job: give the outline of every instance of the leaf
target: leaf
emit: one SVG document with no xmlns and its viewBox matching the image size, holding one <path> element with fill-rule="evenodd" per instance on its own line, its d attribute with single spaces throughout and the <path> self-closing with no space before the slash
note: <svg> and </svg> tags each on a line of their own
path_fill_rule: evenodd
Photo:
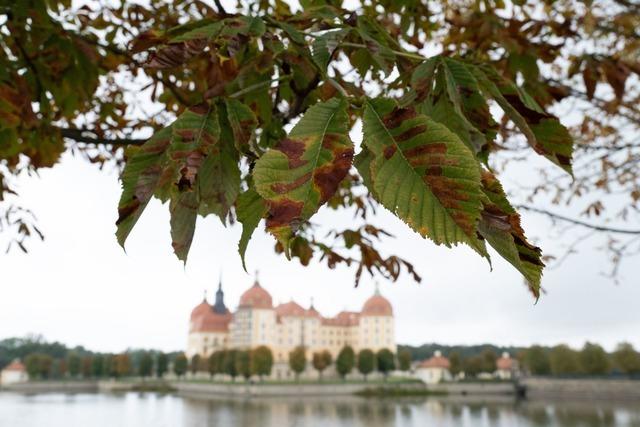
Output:
<svg viewBox="0 0 640 427">
<path fill-rule="evenodd" d="M 521 272 L 527 281 L 534 296 L 539 297 L 541 276 L 544 265 L 540 248 L 530 244 L 527 240 L 520 223 L 520 216 L 509 202 L 501 185 L 495 176 L 489 172 L 483 170 L 482 177 L 483 192 L 487 196 L 478 229 L 480 233 L 493 248 L 505 259 Z"/>
<path fill-rule="evenodd" d="M 226 102 L 227 115 L 233 134 L 234 143 L 237 150 L 245 153 L 250 152 L 249 147 L 249 142 L 250 142 L 257 125 L 257 120 L 252 110 L 240 101 L 233 99 L 228 99 Z"/>
<path fill-rule="evenodd" d="M 172 131 L 170 126 L 159 131 L 141 146 L 129 151 L 128 159 L 121 178 L 123 191 L 118 206 L 118 215 L 116 236 L 119 243 L 123 248 L 127 238 L 152 196 L 158 183 L 167 159 L 166 150 L 169 145 Z"/>
<path fill-rule="evenodd" d="M 354 165 L 358 171 L 363 181 L 363 183 L 371 193 L 375 200 L 378 200 L 374 192 L 374 188 L 371 169 L 372 163 L 374 159 L 373 155 L 367 147 L 363 146 L 361 152 L 355 156 L 354 161 Z"/>
<path fill-rule="evenodd" d="M 330 31 L 323 34 L 316 38 L 312 44 L 312 56 L 314 61 L 323 75 L 326 74 L 328 65 L 331 61 L 332 55 L 342 41 L 348 34 L 351 31 L 348 29 L 341 29 L 334 31 Z"/>
<path fill-rule="evenodd" d="M 156 68 L 161 69 L 172 68 L 183 64 L 203 52 L 207 44 L 207 39 L 194 39 L 188 41 L 170 44 L 159 48 L 155 52 L 151 52 L 145 66 L 151 68 Z"/>
<path fill-rule="evenodd" d="M 187 256 L 194 236 L 198 209 L 198 197 L 196 191 L 188 191 L 180 194 L 171 200 L 169 208 L 170 212 L 170 222 L 172 242 L 172 246 L 177 257 L 181 260 L 186 263 Z"/>
<path fill-rule="evenodd" d="M 375 156 L 371 168 L 374 193 L 382 204 L 422 236 L 431 238 L 436 244 L 452 245 L 463 242 L 468 244 L 482 255 L 486 256 L 484 245 L 476 236 L 476 230 L 482 208 L 479 165 L 471 152 L 460 139 L 443 125 L 417 113 L 414 108 L 398 108 L 393 100 L 385 99 L 366 101 L 363 119 L 364 143 Z"/>
<path fill-rule="evenodd" d="M 490 67 L 472 67 L 471 70 L 477 78 L 481 88 L 486 94 L 494 99 L 506 114 L 523 133 L 534 150 L 562 168 L 572 175 L 571 165 L 573 150 L 573 141 L 568 131 L 559 121 L 557 117 L 543 111 L 534 100 L 529 97 L 512 83 L 505 79 Z"/>
<path fill-rule="evenodd" d="M 240 194 L 237 200 L 236 213 L 238 220 L 242 225 L 242 234 L 238 246 L 238 250 L 241 257 L 244 270 L 246 271 L 245 255 L 248 244 L 254 231 L 262 218 L 264 218 L 268 211 L 267 205 L 262 197 L 257 193 L 252 186 L 248 190 Z"/>
<path fill-rule="evenodd" d="M 340 183 L 348 173 L 353 157 L 353 146 L 348 136 L 349 126 L 349 118 L 346 112 L 347 102 L 342 99 L 334 98 L 326 102 L 319 103 L 308 109 L 306 113 L 291 131 L 288 137 L 279 141 L 275 148 L 268 151 L 256 162 L 253 175 L 257 192 L 266 200 L 269 208 L 266 224 L 267 228 L 282 244 L 289 255 L 289 242 L 298 228 L 306 221 L 330 198 L 334 195 Z"/>
<path fill-rule="evenodd" d="M 241 174 L 238 164 L 239 160 L 237 151 L 234 146 L 234 139 L 230 125 L 227 119 L 227 112 L 225 106 L 221 105 L 217 110 L 219 115 L 218 119 L 220 127 L 220 137 L 218 143 L 212 149 L 200 167 L 197 178 L 199 199 L 199 214 L 205 216 L 212 213 L 217 215 L 224 224 L 231 207 L 235 202 L 240 190 Z"/>
<path fill-rule="evenodd" d="M 207 24 L 193 29 L 171 39 L 169 43 L 178 43 L 185 42 L 193 40 L 202 39 L 212 39 L 218 36 L 223 27 L 223 21 L 219 21 L 221 22 L 216 22 Z"/>
<path fill-rule="evenodd" d="M 362 49 L 361 52 L 370 56 L 375 64 L 383 71 L 385 75 L 389 75 L 395 66 L 396 57 L 392 47 L 397 47 L 395 42 L 377 22 L 365 16 L 358 16 L 357 23 L 357 30 L 362 40 L 368 49 Z"/>
</svg>

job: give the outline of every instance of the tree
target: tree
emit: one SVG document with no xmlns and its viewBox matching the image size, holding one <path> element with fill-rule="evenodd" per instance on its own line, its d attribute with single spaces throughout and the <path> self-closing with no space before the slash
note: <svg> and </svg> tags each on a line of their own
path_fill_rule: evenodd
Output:
<svg viewBox="0 0 640 427">
<path fill-rule="evenodd" d="M 105 375 L 111 378 L 115 378 L 117 377 L 117 373 L 115 360 L 115 356 L 111 354 L 106 354 L 103 361 L 104 363 L 103 367 L 104 366 L 103 370 Z"/>
<path fill-rule="evenodd" d="M 578 358 L 578 353 L 566 345 L 562 344 L 552 348 L 549 354 L 550 366 L 551 373 L 554 375 L 565 375 L 578 374 L 580 371 L 580 364 Z"/>
<path fill-rule="evenodd" d="M 73 378 L 77 378 L 80 373 L 81 369 L 81 359 L 79 355 L 75 352 L 70 352 L 67 356 L 67 367 L 69 375 Z"/>
<path fill-rule="evenodd" d="M 482 372 L 491 373 L 495 372 L 497 370 L 496 363 L 498 357 L 494 350 L 488 348 L 484 348 L 480 355 L 482 359 Z"/>
<path fill-rule="evenodd" d="M 375 354 L 369 349 L 363 349 L 358 353 L 357 362 L 357 368 L 360 373 L 364 376 L 366 382 L 368 374 L 374 371 L 376 362 Z"/>
<path fill-rule="evenodd" d="M 324 370 L 330 366 L 332 362 L 332 356 L 330 352 L 326 350 L 319 352 L 314 352 L 312 356 L 312 365 L 314 369 L 318 371 L 319 379 L 322 380 L 322 375 Z"/>
<path fill-rule="evenodd" d="M 411 368 L 412 356 L 410 351 L 406 349 L 405 349 L 398 351 L 398 366 L 401 371 L 409 371 Z"/>
<path fill-rule="evenodd" d="M 165 353 L 161 352 L 157 354 L 156 363 L 156 376 L 159 378 L 163 378 L 164 374 L 168 371 L 168 357 Z"/>
<path fill-rule="evenodd" d="M 153 370 L 153 357 L 149 352 L 145 352 L 140 358 L 138 370 L 139 370 L 139 374 L 143 379 L 147 377 L 152 376 Z"/>
<path fill-rule="evenodd" d="M 589 375 L 603 375 L 608 373 L 610 369 L 610 362 L 607 354 L 603 348 L 600 345 L 587 342 L 580 352 L 579 357 L 581 367 L 583 372 Z"/>
<path fill-rule="evenodd" d="M 25 357 L 24 361 L 26 370 L 30 380 L 34 380 L 37 379 L 40 373 L 40 355 L 36 354 L 30 354 Z"/>
<path fill-rule="evenodd" d="M 132 366 L 130 358 L 127 353 L 122 353 L 117 355 L 116 355 L 113 362 L 115 366 L 115 370 L 117 377 L 121 377 L 120 378 L 129 376 L 132 372 Z"/>
<path fill-rule="evenodd" d="M 53 362 L 53 357 L 47 354 L 41 354 L 38 356 L 39 362 L 38 361 L 39 366 L 38 367 L 39 375 L 41 378 L 46 379 L 50 378 L 52 370 Z"/>
<path fill-rule="evenodd" d="M 547 375 L 551 373 L 550 363 L 549 356 L 546 350 L 540 346 L 534 345 L 527 349 L 524 356 L 525 365 L 529 371 L 533 375 Z"/>
<path fill-rule="evenodd" d="M 104 370 L 104 358 L 101 354 L 97 354 L 93 356 L 92 360 L 91 373 L 94 378 L 99 378 L 103 377 L 105 373 Z"/>
<path fill-rule="evenodd" d="M 389 373 L 395 369 L 395 359 L 393 354 L 390 350 L 386 349 L 382 349 L 377 352 L 376 356 L 376 360 L 377 370 L 382 373 L 386 381 L 386 379 Z"/>
<path fill-rule="evenodd" d="M 294 373 L 296 380 L 299 380 L 299 375 L 305 371 L 307 362 L 306 357 L 306 352 L 303 346 L 299 346 L 289 353 L 289 367 Z"/>
<path fill-rule="evenodd" d="M 93 357 L 91 356 L 85 356 L 82 358 L 81 365 L 81 373 L 82 377 L 86 379 L 91 378 L 92 374 L 92 365 Z"/>
<path fill-rule="evenodd" d="M 200 369 L 201 371 L 201 358 L 199 354 L 196 354 L 192 356 L 190 363 L 190 370 L 192 375 L 195 375 Z"/>
<path fill-rule="evenodd" d="M 613 355 L 616 366 L 624 373 L 629 374 L 640 374 L 640 353 L 637 352 L 630 343 L 620 343 L 617 347 Z"/>
<path fill-rule="evenodd" d="M 471 356 L 464 359 L 462 364 L 462 368 L 466 375 L 472 377 L 476 377 L 479 373 L 483 372 L 484 366 L 484 361 L 481 355 L 474 355 L 476 356 Z"/>
<path fill-rule="evenodd" d="M 222 372 L 222 367 L 224 356 L 223 351 L 215 351 L 209 356 L 207 366 L 211 379 L 213 379 L 215 375 Z"/>
<path fill-rule="evenodd" d="M 339 353 L 336 362 L 336 370 L 342 379 L 344 380 L 348 374 L 352 371 L 355 365 L 355 353 L 352 347 L 348 346 L 344 346 Z"/>
<path fill-rule="evenodd" d="M 462 362 L 460 355 L 457 351 L 453 351 L 448 356 L 450 364 L 450 371 L 453 376 L 455 376 L 459 374 L 459 373 L 463 371 Z"/>
<path fill-rule="evenodd" d="M 0 163 L 3 228 L 13 235 L 10 248 L 26 251 L 26 238 L 43 235 L 15 193 L 15 176 L 56 165 L 67 150 L 95 162 L 124 164 L 122 195 L 118 206 L 117 239 L 122 246 L 152 197 L 169 202 L 172 245 L 178 258 L 186 259 L 192 242 L 197 214 L 235 217 L 244 227 L 239 247 L 241 258 L 262 217 L 286 258 L 315 259 L 354 268 L 357 280 L 363 270 L 397 280 L 402 271 L 420 280 L 411 263 L 395 255 L 381 256 L 372 236 L 382 235 L 366 217 L 381 204 L 418 233 L 439 245 L 466 244 L 488 258 L 487 244 L 522 273 L 537 298 L 543 266 L 541 251 L 526 239 L 516 207 L 621 238 L 608 247 L 624 256 L 640 230 L 608 226 L 605 220 L 619 214 L 602 207 L 622 193 L 629 196 L 623 207 L 627 222 L 637 223 L 638 158 L 640 119 L 637 92 L 627 89 L 640 72 L 636 55 L 638 7 L 634 1 L 614 0 L 615 7 L 585 7 L 580 1 L 420 2 L 388 2 L 382 7 L 363 7 L 354 12 L 342 8 L 341 3 L 304 2 L 297 11 L 276 0 L 248 1 L 229 13 L 220 6 L 191 7 L 183 2 L 111 5 L 22 0 L 0 25 L 0 42 L 6 52 L 0 58 L 1 134 Z M 557 204 L 590 196 L 587 214 L 600 218 L 600 224 L 576 219 L 539 206 L 510 204 L 495 173 L 484 166 L 494 160 L 517 162 L 531 171 L 530 158 L 539 155 L 549 161 L 534 194 L 522 188 L 515 199 L 526 200 L 555 188 Z M 336 229 L 329 237 L 313 216 L 324 204 L 334 209 L 357 208 L 363 221 L 353 230 Z M 578 105 L 581 122 L 567 128 L 551 111 L 566 113 L 565 105 Z M 363 122 L 363 151 L 356 159 L 349 132 L 356 121 Z M 158 114 L 127 107 L 131 97 L 140 105 L 163 106 Z M 427 39 L 441 54 L 426 58 L 421 52 Z M 599 46 L 598 55 L 580 46 Z M 132 138 L 135 131 L 151 138 Z M 589 161 L 595 154 L 601 166 Z M 353 245 L 343 249 L 346 237 Z M 407 185 L 395 185 L 403 177 Z"/>
<path fill-rule="evenodd" d="M 224 351 L 223 364 L 223 372 L 231 377 L 232 381 L 235 381 L 235 378 L 238 374 L 236 362 L 238 351 L 234 349 Z"/>
<path fill-rule="evenodd" d="M 259 346 L 253 350 L 252 362 L 252 366 L 251 370 L 254 375 L 258 375 L 261 380 L 265 376 L 271 375 L 271 371 L 274 363 L 272 351 L 268 347 L 264 346 Z"/>
<path fill-rule="evenodd" d="M 54 378 L 60 379 L 65 377 L 67 373 L 66 359 L 55 359 L 52 366 L 52 370 L 51 377 Z"/>
<path fill-rule="evenodd" d="M 174 360 L 173 369 L 174 372 L 177 377 L 180 378 L 186 374 L 188 367 L 188 360 L 186 356 L 182 353 L 178 354 Z"/>
<path fill-rule="evenodd" d="M 235 360 L 236 370 L 238 374 L 245 378 L 246 381 L 248 381 L 252 375 L 251 368 L 251 352 L 248 350 L 242 350 L 237 352 L 236 358 Z"/>
</svg>

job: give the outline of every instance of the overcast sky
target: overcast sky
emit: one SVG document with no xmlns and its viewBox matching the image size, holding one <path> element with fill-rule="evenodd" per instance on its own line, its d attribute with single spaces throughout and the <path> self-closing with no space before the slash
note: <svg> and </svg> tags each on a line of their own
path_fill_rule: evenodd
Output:
<svg viewBox="0 0 640 427">
<path fill-rule="evenodd" d="M 42 334 L 48 339 L 101 351 L 121 351 L 129 347 L 150 347 L 168 350 L 185 348 L 189 314 L 206 289 L 212 294 L 222 273 L 227 305 L 235 309 L 240 294 L 253 283 L 253 271 L 260 270 L 260 281 L 278 303 L 292 298 L 306 306 L 313 296 L 316 306 L 324 315 L 332 315 L 343 309 L 358 310 L 374 290 L 374 283 L 365 275 L 359 288 L 353 288 L 353 271 L 345 268 L 331 269 L 314 263 L 305 269 L 296 261 L 289 262 L 273 252 L 273 239 L 262 231 L 256 232 L 247 253 L 248 274 L 244 272 L 236 249 L 240 227 L 225 229 L 217 218 L 199 219 L 195 239 L 186 267 L 173 255 L 170 241 L 168 207 L 152 201 L 129 238 L 126 254 L 117 244 L 114 234 L 120 188 L 116 171 L 102 171 L 80 159 L 66 155 L 60 165 L 40 172 L 40 177 L 24 177 L 18 181 L 22 204 L 35 212 L 47 241 L 30 241 L 28 255 L 16 250 L 0 257 L 0 339 L 32 333 Z M 395 307 L 397 343 L 419 344 L 432 341 L 444 344 L 492 343 L 506 345 L 554 344 L 564 342 L 580 347 L 586 340 L 598 341 L 610 349 L 623 340 L 640 347 L 640 291 L 637 258 L 622 265 L 618 286 L 600 274 L 610 266 L 602 253 L 595 250 L 596 243 L 587 246 L 556 270 L 546 270 L 542 283 L 547 292 L 535 305 L 518 272 L 494 254 L 493 269 L 466 246 L 450 249 L 438 247 L 416 235 L 382 208 L 375 221 L 397 236 L 383 247 L 412 261 L 424 279 L 419 286 L 405 275 L 396 283 L 381 283 L 381 291 Z M 525 229 L 547 253 L 555 253 L 585 231 L 575 230 L 561 234 L 549 231 L 549 222 L 540 216 L 524 214 Z M 532 153 L 525 167 L 521 162 L 501 178 L 508 191 L 516 184 L 535 181 L 534 167 L 548 163 Z M 313 221 L 344 227 L 352 226 L 351 215 L 322 208 Z M 578 206 L 574 211 L 564 208 L 562 213 L 574 214 L 582 209 Z M 356 142 L 361 138 L 357 128 L 351 135 Z"/>
<path fill-rule="evenodd" d="M 199 220 L 195 239 L 186 268 L 173 255 L 170 242 L 167 206 L 152 202 L 129 238 L 126 254 L 118 245 L 114 236 L 119 184 L 116 172 L 100 171 L 94 166 L 67 155 L 59 166 L 41 172 L 41 177 L 21 178 L 19 188 L 23 203 L 37 213 L 41 229 L 46 233 L 46 242 L 31 241 L 28 255 L 16 250 L 0 257 L 1 284 L 0 311 L 0 338 L 38 333 L 49 339 L 102 351 L 120 351 L 129 347 L 150 347 L 168 350 L 181 349 L 185 347 L 190 310 L 202 299 L 203 289 L 213 292 L 222 273 L 227 305 L 235 309 L 240 294 L 253 282 L 253 270 L 260 270 L 260 280 L 278 302 L 294 299 L 306 306 L 312 296 L 318 309 L 327 316 L 344 309 L 358 310 L 375 287 L 367 275 L 358 289 L 353 288 L 353 271 L 343 268 L 332 270 L 316 263 L 305 269 L 297 261 L 289 262 L 273 253 L 273 239 L 262 231 L 256 233 L 247 253 L 249 275 L 243 271 L 236 249 L 240 228 L 225 229 L 214 216 Z M 598 341 L 610 349 L 619 341 L 628 340 L 640 348 L 640 288 L 637 282 L 638 267 L 631 262 L 623 265 L 619 286 L 598 274 L 608 266 L 601 252 L 586 249 L 555 270 L 545 272 L 544 283 L 547 292 L 536 305 L 524 286 L 518 272 L 494 255 L 493 270 L 466 246 L 447 250 L 422 239 L 382 210 L 376 220 L 397 235 L 385 246 L 413 261 L 425 280 L 418 286 L 405 275 L 398 283 L 381 283 L 381 291 L 394 304 L 398 343 L 418 344 L 428 342 L 463 344 L 490 342 L 504 345 L 555 344 L 563 341 L 579 347 L 586 340 Z M 538 244 L 551 251 L 562 239 L 546 232 L 548 221 L 536 216 L 525 216 L 525 229 L 542 237 Z M 315 220 L 348 227 L 351 216 L 323 209 Z"/>
</svg>

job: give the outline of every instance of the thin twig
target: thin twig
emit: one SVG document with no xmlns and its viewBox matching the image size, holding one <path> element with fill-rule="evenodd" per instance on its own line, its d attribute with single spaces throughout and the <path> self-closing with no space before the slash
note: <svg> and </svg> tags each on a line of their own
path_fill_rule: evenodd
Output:
<svg viewBox="0 0 640 427">
<path fill-rule="evenodd" d="M 623 229 L 598 225 L 589 223 L 579 220 L 561 215 L 547 210 L 541 209 L 526 205 L 517 205 L 516 208 L 533 212 L 546 215 L 551 218 L 571 223 L 595 230 L 600 231 L 623 234 L 628 234 L 635 235 L 640 234 L 640 230 L 627 229 Z"/>
</svg>

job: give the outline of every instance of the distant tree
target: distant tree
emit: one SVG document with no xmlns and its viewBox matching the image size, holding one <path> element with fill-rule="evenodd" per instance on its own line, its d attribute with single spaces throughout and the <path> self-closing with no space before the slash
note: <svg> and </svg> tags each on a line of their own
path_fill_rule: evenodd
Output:
<svg viewBox="0 0 640 427">
<path fill-rule="evenodd" d="M 82 358 L 81 367 L 81 374 L 83 378 L 87 379 L 91 378 L 92 374 L 92 360 L 93 360 L 92 356 L 85 356 Z"/>
<path fill-rule="evenodd" d="M 53 362 L 53 357 L 47 354 L 41 354 L 39 357 L 40 360 L 39 365 L 39 374 L 41 378 L 46 379 L 50 378 L 52 372 Z"/>
<path fill-rule="evenodd" d="M 98 378 L 103 377 L 104 375 L 104 358 L 101 354 L 97 354 L 93 356 L 92 360 L 91 373 L 93 377 Z"/>
<path fill-rule="evenodd" d="M 156 361 L 156 376 L 159 378 L 163 378 L 164 374 L 168 371 L 168 358 L 167 354 L 161 352 L 157 354 Z"/>
<path fill-rule="evenodd" d="M 600 345 L 587 342 L 580 352 L 579 357 L 581 367 L 583 372 L 590 375 L 600 375 L 607 374 L 610 370 L 610 362 L 607 354 L 603 348 Z"/>
<path fill-rule="evenodd" d="M 131 360 L 129 354 L 125 353 L 122 353 L 115 356 L 114 360 L 117 377 L 124 377 L 129 376 L 132 372 L 132 367 Z"/>
<path fill-rule="evenodd" d="M 222 351 L 214 351 L 209 357 L 207 363 L 207 370 L 210 374 L 210 378 L 213 379 L 215 375 L 222 372 L 222 365 L 224 354 Z"/>
<path fill-rule="evenodd" d="M 273 354 L 270 348 L 265 346 L 259 346 L 253 350 L 252 365 L 251 369 L 253 374 L 258 375 L 261 380 L 265 376 L 270 376 L 274 361 Z"/>
<path fill-rule="evenodd" d="M 462 361 L 460 355 L 457 351 L 452 351 L 448 356 L 450 364 L 450 370 L 451 374 L 455 376 L 459 374 L 463 369 L 462 365 Z"/>
<path fill-rule="evenodd" d="M 201 366 L 201 356 L 198 354 L 196 354 L 192 356 L 190 363 L 190 370 L 192 375 L 194 375 L 200 370 Z"/>
<path fill-rule="evenodd" d="M 549 356 L 546 350 L 542 347 L 538 345 L 533 345 L 526 350 L 524 357 L 525 365 L 526 367 L 532 375 L 549 375 L 551 372 L 550 361 Z"/>
<path fill-rule="evenodd" d="M 106 354 L 103 359 L 103 364 L 104 368 L 103 369 L 104 375 L 108 377 L 113 378 L 117 377 L 117 372 L 115 360 L 115 356 L 111 354 Z"/>
<path fill-rule="evenodd" d="M 322 375 L 324 370 L 331 365 L 332 361 L 332 356 L 330 352 L 326 350 L 319 352 L 314 352 L 312 356 L 312 365 L 314 369 L 318 371 L 320 381 L 322 379 Z"/>
<path fill-rule="evenodd" d="M 348 374 L 352 371 L 355 365 L 355 353 L 352 347 L 348 346 L 344 346 L 339 353 L 336 362 L 336 370 L 342 379 L 344 380 Z"/>
<path fill-rule="evenodd" d="M 365 382 L 369 374 L 374 371 L 375 367 L 376 358 L 374 353 L 369 349 L 363 349 L 358 353 L 357 362 L 357 368 L 360 373 L 364 376 Z"/>
<path fill-rule="evenodd" d="M 395 361 L 394 354 L 390 350 L 386 349 L 382 349 L 377 352 L 376 357 L 377 370 L 382 373 L 386 381 L 386 379 L 389 373 L 395 369 Z"/>
<path fill-rule="evenodd" d="M 578 354 L 579 353 L 563 343 L 552 348 L 549 354 L 550 365 L 551 373 L 554 375 L 565 375 L 576 374 L 580 372 L 580 364 Z"/>
<path fill-rule="evenodd" d="M 186 356 L 182 353 L 177 355 L 174 361 L 173 369 L 175 374 L 178 378 L 180 378 L 186 374 L 188 367 L 188 360 Z"/>
<path fill-rule="evenodd" d="M 81 359 L 79 355 L 75 352 L 70 352 L 67 356 L 67 366 L 70 377 L 75 378 L 80 374 L 81 368 Z"/>
<path fill-rule="evenodd" d="M 636 351 L 630 343 L 620 343 L 617 347 L 613 355 L 614 362 L 617 368 L 624 373 L 629 374 L 640 374 L 640 353 Z"/>
<path fill-rule="evenodd" d="M 25 368 L 30 380 L 34 380 L 38 378 L 40 374 L 40 355 L 35 353 L 26 356 L 24 360 Z"/>
<path fill-rule="evenodd" d="M 462 368 L 466 375 L 472 377 L 476 377 L 479 373 L 483 372 L 484 365 L 484 361 L 481 355 L 475 355 L 465 358 L 462 363 Z"/>
<path fill-rule="evenodd" d="M 495 351 L 490 348 L 484 348 L 479 356 L 482 358 L 482 372 L 492 373 L 497 370 L 496 362 L 498 357 Z"/>
<path fill-rule="evenodd" d="M 224 352 L 223 365 L 223 372 L 231 377 L 232 381 L 235 381 L 236 376 L 238 376 L 238 372 L 236 368 L 236 360 L 238 352 L 237 350 L 232 349 Z"/>
<path fill-rule="evenodd" d="M 66 374 L 66 363 L 65 359 L 54 359 L 52 367 L 51 377 L 57 379 L 64 378 Z"/>
<path fill-rule="evenodd" d="M 244 377 L 245 380 L 249 380 L 252 374 L 251 369 L 251 352 L 248 350 L 238 350 L 235 360 L 236 370 L 240 376 Z"/>
<path fill-rule="evenodd" d="M 410 351 L 406 349 L 403 349 L 398 351 L 398 356 L 397 354 L 399 369 L 402 371 L 409 371 L 411 368 L 412 357 Z"/>
<path fill-rule="evenodd" d="M 307 361 L 306 358 L 306 353 L 304 347 L 299 346 L 289 353 L 289 367 L 294 373 L 297 382 L 299 375 L 305 370 Z"/>
<path fill-rule="evenodd" d="M 139 374 L 142 378 L 145 378 L 151 376 L 153 372 L 153 357 L 149 352 L 145 352 L 145 353 L 141 355 L 138 368 Z"/>
</svg>

